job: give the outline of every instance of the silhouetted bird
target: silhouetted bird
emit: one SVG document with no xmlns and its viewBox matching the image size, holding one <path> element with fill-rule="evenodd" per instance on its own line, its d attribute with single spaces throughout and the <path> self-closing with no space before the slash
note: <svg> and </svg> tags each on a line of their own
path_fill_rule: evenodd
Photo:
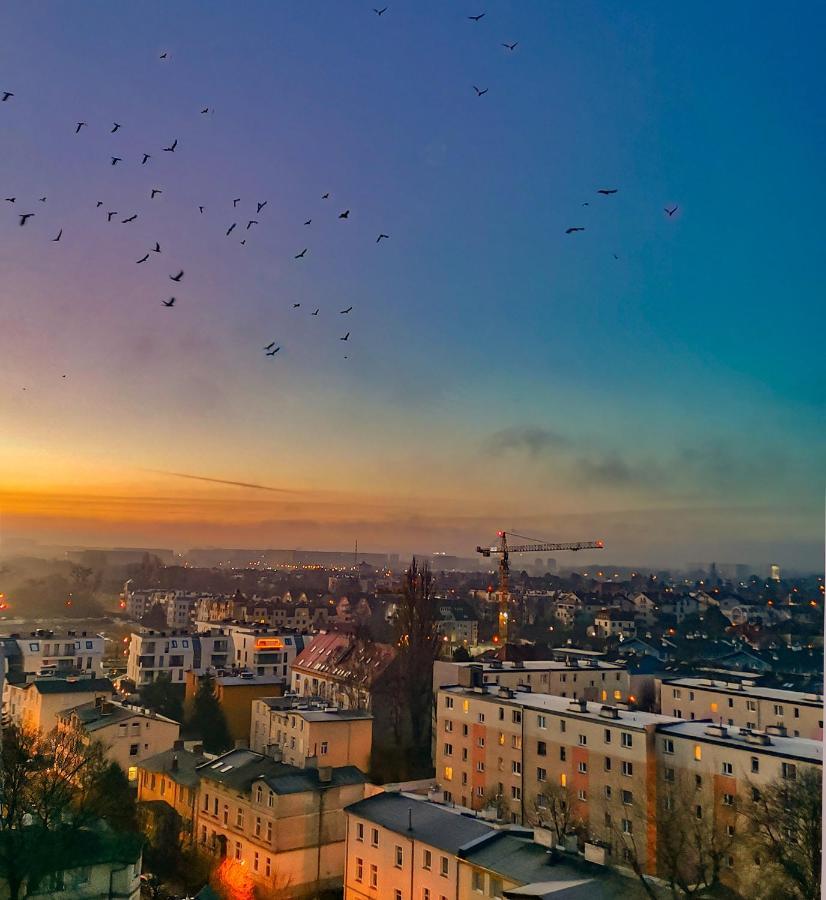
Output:
<svg viewBox="0 0 826 900">
<path fill-rule="evenodd" d="M 568 234 L 584 231 L 586 229 L 583 227 L 569 227 L 566 231 L 565 233 Z"/>
<path fill-rule="evenodd" d="M 344 336 L 339 339 L 342 341 L 346 341 L 349 339 L 350 333 L 349 331 L 348 331 L 345 336 Z"/>
<path fill-rule="evenodd" d="M 173 295 L 173 297 L 166 301 L 162 301 L 162 304 L 167 307 L 170 308 L 174 306 L 176 299 Z"/>
<path fill-rule="evenodd" d="M 328 199 L 330 195 L 329 192 L 322 195 L 322 199 Z"/>
<path fill-rule="evenodd" d="M 174 152 L 176 148 L 178 141 L 179 140 L 175 139 L 172 144 L 168 147 L 162 149 L 166 152 Z"/>
<path fill-rule="evenodd" d="M 506 48 L 510 51 L 512 51 L 518 46 L 518 42 L 515 42 L 511 44 L 506 43 L 502 43 L 502 46 Z"/>
<path fill-rule="evenodd" d="M 303 258 L 307 252 L 308 248 L 303 249 L 299 254 L 296 254 L 294 258 L 297 259 Z"/>
<path fill-rule="evenodd" d="M 304 224 L 306 226 L 310 225 L 312 221 L 312 219 L 309 219 L 305 221 Z"/>
<path fill-rule="evenodd" d="M 174 276 L 169 276 L 170 279 L 176 282 L 180 282 L 184 274 L 184 270 L 182 270 Z"/>
<path fill-rule="evenodd" d="M 477 22 L 481 20 L 486 14 L 484 11 L 483 13 L 478 15 L 472 16 L 468 16 L 468 19 Z"/>
<path fill-rule="evenodd" d="M 147 161 L 151 158 L 151 155 L 149 154 L 144 153 L 143 156 L 142 163 L 140 164 L 145 165 Z"/>
<path fill-rule="evenodd" d="M 265 351 L 271 350 L 275 345 L 275 342 L 271 342 L 268 346 L 267 344 L 263 349 Z"/>
<path fill-rule="evenodd" d="M 583 208 L 584 206 L 588 206 L 590 205 L 589 202 L 585 201 L 587 202 L 583 202 L 582 204 Z"/>
<path fill-rule="evenodd" d="M 4 102 L 8 101 L 8 99 L 14 96 L 14 93 L 6 91 L 4 91 L 3 94 L 2 99 L 0 102 Z"/>
<path fill-rule="evenodd" d="M 259 222 L 255 220 L 249 220 L 245 230 L 249 230 L 252 225 L 256 225 L 260 223 Z"/>
<path fill-rule="evenodd" d="M 162 59 L 166 59 L 168 55 L 166 51 L 159 55 L 161 56 L 158 58 Z"/>
<path fill-rule="evenodd" d="M 242 239 L 240 242 L 240 243 L 242 246 L 246 244 L 246 239 Z"/>
<path fill-rule="evenodd" d="M 268 201 L 265 200 L 265 201 L 257 203 L 257 213 L 260 213 L 263 208 L 267 205 Z"/>
<path fill-rule="evenodd" d="M 107 222 L 111 222 L 113 216 L 118 215 L 117 211 L 112 211 L 107 213 Z"/>
<path fill-rule="evenodd" d="M 339 314 L 347 314 L 351 312 L 353 308 L 352 306 L 351 306 L 346 309 L 341 310 Z"/>
<path fill-rule="evenodd" d="M 133 215 L 129 217 L 122 220 L 122 224 L 125 224 L 130 223 L 136 220 L 138 216 L 136 215 L 138 214 L 133 214 Z"/>
<path fill-rule="evenodd" d="M 75 134 L 78 134 L 82 128 L 83 127 L 87 125 L 87 123 L 83 122 L 78 122 L 76 125 L 76 129 Z"/>
<path fill-rule="evenodd" d="M 237 198 L 233 200 L 233 205 L 234 209 L 236 207 L 238 202 L 240 202 L 240 199 L 242 198 Z"/>
<path fill-rule="evenodd" d="M 670 218 L 677 211 L 679 207 L 675 205 L 672 209 L 665 208 L 665 210 L 664 210 L 668 215 Z"/>
<path fill-rule="evenodd" d="M 45 203 L 47 199 L 48 198 L 44 196 L 44 197 L 39 198 L 39 202 Z"/>
<path fill-rule="evenodd" d="M 142 258 L 136 261 L 137 265 L 145 262 L 149 259 L 149 252 L 147 252 L 145 256 Z"/>
<path fill-rule="evenodd" d="M 481 96 L 485 95 L 488 91 L 490 89 L 486 88 L 482 90 L 481 90 L 476 86 L 475 85 L 473 86 L 477 96 Z"/>
<path fill-rule="evenodd" d="M 613 254 L 613 258 L 616 260 L 620 259 L 619 258 L 617 254 Z"/>
<path fill-rule="evenodd" d="M 618 189 L 599 189 L 596 193 L 607 196 L 614 194 L 618 192 Z"/>
<path fill-rule="evenodd" d="M 52 239 L 53 242 L 57 242 L 61 240 L 63 230 L 61 229 L 60 229 L 56 237 Z"/>
<path fill-rule="evenodd" d="M 121 125 L 118 123 L 114 123 L 110 133 L 114 133 L 120 129 Z"/>
<path fill-rule="evenodd" d="M 271 357 L 275 355 L 275 354 L 281 350 L 280 346 L 278 346 L 273 349 L 266 354 L 266 355 Z"/>
<path fill-rule="evenodd" d="M 25 225 L 28 219 L 34 216 L 36 214 L 21 214 L 20 217 L 19 224 L 21 227 Z"/>
<path fill-rule="evenodd" d="M 380 242 L 381 239 L 389 239 L 389 235 L 382 233 L 380 233 L 376 240 L 376 243 Z"/>
<path fill-rule="evenodd" d="M 14 203 L 16 201 L 16 197 L 8 197 L 4 199 L 8 202 Z"/>
<path fill-rule="evenodd" d="M 155 196 L 163 192 L 161 189 L 152 189 L 151 192 L 151 198 L 149 199 L 154 199 Z"/>
<path fill-rule="evenodd" d="M 319 308 L 318 308 L 310 315 L 317 316 L 319 313 Z"/>
<path fill-rule="evenodd" d="M 301 304 L 300 305 L 300 301 L 299 303 L 294 303 L 293 306 L 294 310 L 296 308 L 299 308 Z"/>
<path fill-rule="evenodd" d="M 374 8 L 374 12 L 379 16 L 383 15 L 386 11 L 387 11 L 388 7 L 385 7 L 381 9 Z"/>
<path fill-rule="evenodd" d="M 206 108 L 201 109 L 201 114 L 206 114 L 209 112 L 209 108 L 208 107 Z"/>
<path fill-rule="evenodd" d="M 111 164 L 114 166 L 119 162 L 121 161 L 121 158 L 115 157 L 111 157 Z"/>
<path fill-rule="evenodd" d="M 237 224 L 238 223 L 233 223 L 228 229 L 226 232 L 226 236 L 230 236 L 229 235 L 235 228 Z"/>
<path fill-rule="evenodd" d="M 103 204 L 103 201 L 97 201 L 96 204 L 96 208 L 100 208 Z"/>
<path fill-rule="evenodd" d="M 198 206 L 200 214 L 203 214 L 204 212 L 204 207 L 202 206 Z"/>
<path fill-rule="evenodd" d="M 347 219 L 349 216 L 349 209 L 344 211 L 337 217 L 340 219 Z"/>
<path fill-rule="evenodd" d="M 159 253 L 161 252 L 161 248 L 159 242 L 156 242 L 155 246 L 156 247 L 152 248 L 153 252 Z"/>
</svg>

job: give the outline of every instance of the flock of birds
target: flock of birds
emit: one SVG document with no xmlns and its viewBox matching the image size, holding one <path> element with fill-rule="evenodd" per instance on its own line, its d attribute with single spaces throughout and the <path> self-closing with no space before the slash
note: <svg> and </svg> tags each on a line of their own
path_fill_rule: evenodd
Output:
<svg viewBox="0 0 826 900">
<path fill-rule="evenodd" d="M 242 230 L 244 234 L 260 224 L 259 218 L 269 201 L 256 201 L 255 217 L 248 218 Z M 156 241 L 135 263 L 140 265 L 148 262 L 153 254 L 162 254 L 161 244 Z M 282 349 L 276 340 L 264 346 L 263 351 L 267 357 L 273 357 Z M 18 220 L 21 228 L 38 214 L 31 212 L 21 212 Z M 161 152 L 175 154 L 178 147 L 178 139 L 174 138 L 168 145 L 161 148 Z M 168 309 L 175 307 L 178 298 L 174 295 L 160 301 L 161 305 Z M 229 238 L 244 221 L 231 221 L 224 235 Z M 586 231 L 584 224 L 567 227 L 564 234 L 569 235 Z M 6 103 L 16 97 L 13 91 L 0 91 L 0 103 Z M 596 193 L 604 197 L 609 197 L 618 193 L 618 188 L 601 188 Z M 180 285 L 184 277 L 184 270 L 180 269 L 177 273 L 168 275 L 173 283 Z M 120 224 L 127 225 L 137 220 L 138 213 L 133 212 L 120 219 Z M 77 121 L 74 126 L 75 136 L 90 127 L 86 121 Z M 472 85 L 475 95 L 480 98 L 488 94 L 489 88 Z M 486 12 L 466 16 L 469 21 L 478 24 L 485 18 Z M 518 41 L 500 43 L 510 53 L 514 53 L 519 45 Z M 140 152 L 140 166 L 146 166 L 152 158 L 152 153 Z M 163 188 L 150 188 L 149 200 L 153 200 L 164 193 Z M 114 167 L 124 163 L 124 157 L 111 155 L 109 164 Z M 305 247 L 292 257 L 297 261 L 305 258 L 311 248 Z M 110 224 L 120 213 L 115 210 L 106 210 L 106 220 Z M 113 122 L 108 134 L 117 134 L 124 127 L 118 122 Z M 344 209 L 338 215 L 338 220 L 349 220 L 351 209 Z M 50 241 L 59 243 L 62 239 L 64 232 L 62 226 Z M 379 18 L 388 12 L 389 6 L 372 9 Z M 663 210 L 670 219 L 679 209 L 676 205 Z M 389 234 L 380 232 L 376 238 L 376 245 L 389 238 Z M 215 111 L 208 106 L 200 108 L 200 115 L 211 115 Z M 3 199 L 10 204 L 17 204 L 17 196 L 10 196 Z M 338 311 L 340 315 L 347 315 L 353 311 L 353 306 Z M 343 342 L 349 342 L 350 330 L 338 339 Z M 237 209 L 242 198 L 233 198 L 233 210 Z M 163 51 L 158 58 L 162 61 L 169 59 L 168 52 Z M 198 204 L 199 215 L 205 215 L 206 207 Z M 312 225 L 313 219 L 308 217 L 303 223 L 305 227 Z M 322 200 L 329 200 L 331 196 L 329 191 L 321 195 Z M 98 209 L 105 205 L 99 199 L 95 204 Z M 316 308 L 310 315 L 319 316 L 320 309 Z M 40 203 L 47 203 L 47 197 L 37 198 Z M 293 309 L 301 308 L 301 303 L 293 303 Z M 247 240 L 245 236 L 239 243 L 244 246 Z M 581 205 L 589 206 L 587 201 Z M 614 259 L 620 258 L 614 253 Z"/>
</svg>

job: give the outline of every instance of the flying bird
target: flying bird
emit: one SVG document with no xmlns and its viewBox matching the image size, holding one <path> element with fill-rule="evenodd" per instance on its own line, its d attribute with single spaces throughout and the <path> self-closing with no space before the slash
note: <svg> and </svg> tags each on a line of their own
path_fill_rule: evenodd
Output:
<svg viewBox="0 0 826 900">
<path fill-rule="evenodd" d="M 388 7 L 385 7 L 381 9 L 373 8 L 373 11 L 379 16 L 383 15 L 386 11 L 387 11 Z"/>
<path fill-rule="evenodd" d="M 319 313 L 319 308 L 318 308 L 310 315 L 317 316 Z"/>
<path fill-rule="evenodd" d="M 154 199 L 157 194 L 161 194 L 163 192 L 162 189 L 151 189 L 151 198 L 149 199 Z"/>
<path fill-rule="evenodd" d="M 565 233 L 568 234 L 584 231 L 586 229 L 583 227 L 569 227 L 566 231 Z"/>
<path fill-rule="evenodd" d="M 159 253 L 161 252 L 161 248 L 159 242 L 156 242 L 154 248 L 152 248 L 153 252 Z"/>
<path fill-rule="evenodd" d="M 235 228 L 237 224 L 238 223 L 233 223 L 228 229 L 226 232 L 226 236 L 230 236 L 229 235 Z"/>
<path fill-rule="evenodd" d="M 209 107 L 208 107 L 201 109 L 201 114 L 207 114 L 209 111 Z"/>
<path fill-rule="evenodd" d="M 144 153 L 143 156 L 142 163 L 140 164 L 145 165 L 147 161 L 151 158 L 151 154 Z"/>
<path fill-rule="evenodd" d="M 96 204 L 96 208 L 100 208 L 103 204 L 103 201 L 97 201 Z"/>
<path fill-rule="evenodd" d="M 346 309 L 341 310 L 339 314 L 347 314 L 351 312 L 353 308 L 352 306 L 351 306 Z"/>
<path fill-rule="evenodd" d="M 240 243 L 242 246 L 246 244 L 246 239 L 242 239 L 240 242 Z"/>
<path fill-rule="evenodd" d="M 260 213 L 263 208 L 267 205 L 268 201 L 264 200 L 266 201 L 261 202 L 257 202 L 257 213 Z"/>
<path fill-rule="evenodd" d="M 477 86 L 473 85 L 473 87 L 475 91 L 477 96 L 482 96 L 488 92 L 489 88 L 486 88 L 482 90 L 480 90 Z"/>
<path fill-rule="evenodd" d="M 308 248 L 303 249 L 299 254 L 296 254 L 294 258 L 297 259 L 303 258 L 307 252 Z"/>
<path fill-rule="evenodd" d="M 618 189 L 599 189 L 596 193 L 607 196 L 610 195 L 618 193 Z"/>
<path fill-rule="evenodd" d="M 348 331 L 345 336 L 344 336 L 339 339 L 342 341 L 346 341 L 349 339 L 350 333 L 349 331 Z"/>
<path fill-rule="evenodd" d="M 110 133 L 114 133 L 120 129 L 121 128 L 120 124 L 115 122 L 110 132 Z"/>
<path fill-rule="evenodd" d="M 19 224 L 21 227 L 25 225 L 27 220 L 36 214 L 21 214 L 20 217 Z"/>
<path fill-rule="evenodd" d="M 117 211 L 107 212 L 107 222 L 111 222 L 113 216 L 118 215 Z"/>
<path fill-rule="evenodd" d="M 203 214 L 204 210 L 204 207 L 202 206 L 198 206 L 200 214 Z"/>
<path fill-rule="evenodd" d="M 179 140 L 175 139 L 172 144 L 168 147 L 162 149 L 166 152 L 174 152 L 176 148 L 178 141 Z"/>
<path fill-rule="evenodd" d="M 300 305 L 300 302 L 293 304 L 293 308 L 299 308 L 301 304 Z"/>
<path fill-rule="evenodd" d="M 673 216 L 676 211 L 680 208 L 676 205 L 671 209 L 665 208 L 665 212 L 667 213 L 669 217 Z"/>
<path fill-rule="evenodd" d="M 338 218 L 341 219 L 347 219 L 349 216 L 349 209 L 348 209 L 339 214 Z"/>
<path fill-rule="evenodd" d="M 44 196 L 44 197 L 39 198 L 39 202 L 41 202 L 45 203 L 47 199 L 48 198 Z"/>
<path fill-rule="evenodd" d="M 266 353 L 266 355 L 271 357 L 275 355 L 281 349 L 280 346 L 279 346 Z"/>
<path fill-rule="evenodd" d="M 380 233 L 376 240 L 376 243 L 380 242 L 381 239 L 389 239 L 389 235 L 382 233 Z"/>
<path fill-rule="evenodd" d="M 233 200 L 233 205 L 234 209 L 236 207 L 238 202 L 240 202 L 240 199 L 242 198 L 237 198 Z"/>
<path fill-rule="evenodd" d="M 170 300 L 162 301 L 163 305 L 169 308 L 173 307 L 175 303 L 176 299 L 174 296 L 169 299 Z"/>
<path fill-rule="evenodd" d="M 481 20 L 486 14 L 485 12 L 481 13 L 481 14 L 473 16 L 468 16 L 468 19 L 477 22 Z"/>
<path fill-rule="evenodd" d="M 63 229 L 60 229 L 56 237 L 52 239 L 53 242 L 57 242 L 61 240 Z"/>
<path fill-rule="evenodd" d="M 161 59 L 166 59 L 168 55 L 169 54 L 165 51 L 158 57 Z"/>
<path fill-rule="evenodd" d="M 169 278 L 174 281 L 176 282 L 180 282 L 184 274 L 183 270 L 179 271 L 175 276 L 170 275 Z"/>
<path fill-rule="evenodd" d="M 8 99 L 14 96 L 14 93 L 6 91 L 3 92 L 2 101 L 0 101 L 0 102 L 4 102 L 8 101 Z"/>
<path fill-rule="evenodd" d="M 616 260 L 620 259 L 619 258 L 617 254 L 613 254 L 613 258 Z"/>
<path fill-rule="evenodd" d="M 16 197 L 8 197 L 4 199 L 8 202 L 14 203 L 16 201 Z"/>
<path fill-rule="evenodd" d="M 271 343 L 263 348 L 264 352 L 270 350 L 275 346 L 275 342 L 271 342 Z"/>
<path fill-rule="evenodd" d="M 83 127 L 87 125 L 87 123 L 83 122 L 80 122 L 76 123 L 76 129 L 75 134 L 78 134 L 82 128 Z"/>
<path fill-rule="evenodd" d="M 122 158 L 114 157 L 115 156 L 111 157 L 111 162 L 112 166 L 115 166 L 119 161 L 120 163 L 121 159 Z"/>
<path fill-rule="evenodd" d="M 260 223 L 259 222 L 255 220 L 249 220 L 247 224 L 246 229 L 247 231 L 252 225 L 256 225 Z"/>
<path fill-rule="evenodd" d="M 510 51 L 513 51 L 518 45 L 519 42 L 515 42 L 511 44 L 506 43 L 502 43 L 502 46 L 506 48 Z"/>
<path fill-rule="evenodd" d="M 147 252 L 145 256 L 135 262 L 139 264 L 146 262 L 149 258 L 149 252 Z"/>
<path fill-rule="evenodd" d="M 322 199 L 328 199 L 330 196 L 329 192 L 322 195 Z"/>
<path fill-rule="evenodd" d="M 130 223 L 136 220 L 138 216 L 136 215 L 138 214 L 133 214 L 133 215 L 122 220 L 122 224 L 125 224 Z"/>
</svg>

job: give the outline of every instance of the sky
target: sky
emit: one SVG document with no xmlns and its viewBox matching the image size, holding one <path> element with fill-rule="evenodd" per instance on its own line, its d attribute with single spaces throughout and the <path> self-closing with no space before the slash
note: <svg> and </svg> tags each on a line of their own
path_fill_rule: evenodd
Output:
<svg viewBox="0 0 826 900">
<path fill-rule="evenodd" d="M 28 3 L 10 0 L 0 30 L 0 91 L 14 92 L 0 111 L 0 541 L 114 545 L 340 548 L 470 554 L 502 528 L 556 541 L 603 539 L 605 562 L 663 565 L 712 560 L 820 569 L 823 540 L 824 385 L 821 348 L 824 322 L 826 158 L 822 4 L 694 3 L 392 1 L 380 17 L 368 1 L 258 2 Z"/>
</svg>

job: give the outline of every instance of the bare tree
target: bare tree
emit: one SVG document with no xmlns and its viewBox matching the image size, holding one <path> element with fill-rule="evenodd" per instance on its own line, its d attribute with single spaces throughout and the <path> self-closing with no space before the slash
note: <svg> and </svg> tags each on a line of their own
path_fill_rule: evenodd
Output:
<svg viewBox="0 0 826 900">
<path fill-rule="evenodd" d="M 508 812 L 508 805 L 503 793 L 496 785 L 486 790 L 482 798 L 482 810 L 493 809 L 498 820 L 504 820 Z"/>
<path fill-rule="evenodd" d="M 566 835 L 583 830 L 584 824 L 581 818 L 575 814 L 573 797 L 569 787 L 554 783 L 547 783 L 535 796 L 530 804 L 529 817 L 531 824 L 541 827 L 549 827 L 554 832 L 557 844 L 562 844 Z"/>
<path fill-rule="evenodd" d="M 761 879 L 764 896 L 775 898 L 797 898 L 808 900 L 820 897 L 822 820 L 822 770 L 818 765 L 800 769 L 790 768 L 786 776 L 760 788 L 752 785 L 752 800 L 743 806 L 743 814 L 750 824 L 753 849 L 757 856 L 768 864 L 768 873 L 761 867 Z"/>
</svg>

